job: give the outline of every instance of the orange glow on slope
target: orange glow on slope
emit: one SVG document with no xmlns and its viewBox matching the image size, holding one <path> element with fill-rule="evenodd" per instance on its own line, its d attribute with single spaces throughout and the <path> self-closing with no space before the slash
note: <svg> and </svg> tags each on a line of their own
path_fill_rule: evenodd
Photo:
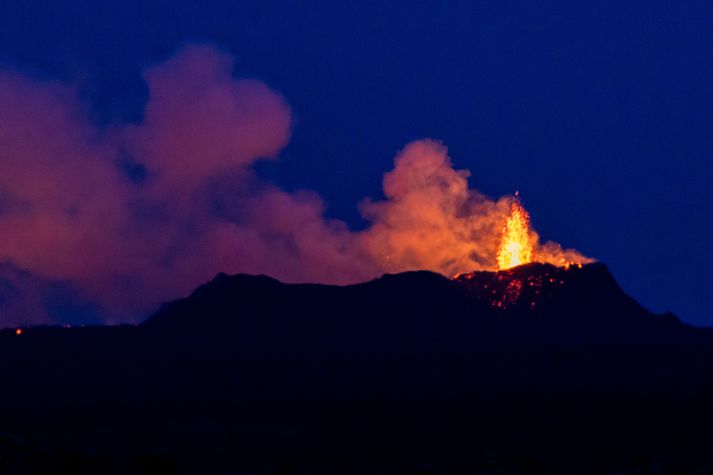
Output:
<svg viewBox="0 0 713 475">
<path fill-rule="evenodd" d="M 530 237 L 530 222 L 529 215 L 522 205 L 518 197 L 517 192 L 511 202 L 508 216 L 503 231 L 498 251 L 497 258 L 498 266 L 501 271 L 513 267 L 531 262 L 533 250 L 533 244 Z"/>
<path fill-rule="evenodd" d="M 24 331 L 20 328 L 18 328 L 15 330 L 15 334 L 17 335 L 21 335 L 23 332 Z"/>
</svg>

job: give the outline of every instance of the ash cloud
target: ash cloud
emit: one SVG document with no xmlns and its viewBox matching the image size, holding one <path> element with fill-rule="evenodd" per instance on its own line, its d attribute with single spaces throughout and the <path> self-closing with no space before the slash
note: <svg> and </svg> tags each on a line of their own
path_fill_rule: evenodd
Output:
<svg viewBox="0 0 713 475">
<path fill-rule="evenodd" d="M 193 44 L 144 72 L 150 95 L 140 124 L 117 124 L 101 129 L 92 123 L 75 86 L 38 81 L 10 72 L 0 72 L 0 262 L 8 262 L 26 277 L 14 279 L 15 286 L 42 293 L 31 281 L 70 284 L 80 300 L 97 302 L 107 322 L 138 321 L 164 301 L 182 296 L 217 273 L 264 273 L 289 282 L 354 283 L 396 270 L 428 269 L 447 274 L 494 268 L 496 249 L 509 199 L 491 200 L 467 186 L 468 171 L 454 170 L 444 145 L 427 139 L 407 144 L 395 159 L 394 169 L 384 176 L 384 201 L 362 201 L 360 211 L 373 224 L 364 231 L 353 232 L 342 221 L 325 219 L 322 198 L 310 191 L 288 193 L 258 179 L 250 168 L 257 160 L 276 159 L 291 137 L 291 111 L 285 99 L 260 81 L 234 77 L 232 57 L 210 46 Z M 0 326 L 56 322 L 62 318 L 40 306 L 4 305 L 0 302 Z M 535 248 L 541 259 L 553 261 L 568 253 L 552 242 Z M 126 171 L 127 161 L 143 170 L 140 181 Z"/>
</svg>

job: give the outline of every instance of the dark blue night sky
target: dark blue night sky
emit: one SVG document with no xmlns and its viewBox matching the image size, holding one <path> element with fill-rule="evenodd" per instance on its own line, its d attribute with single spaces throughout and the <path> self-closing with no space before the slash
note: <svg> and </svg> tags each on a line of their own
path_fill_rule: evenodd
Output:
<svg viewBox="0 0 713 475">
<path fill-rule="evenodd" d="M 504 1 L 386 2 L 85 1 L 39 2 L 7 0 L 0 5 L 0 65 L 37 77 L 78 81 L 96 122 L 139 121 L 148 92 L 140 74 L 144 67 L 170 55 L 187 42 L 210 42 L 237 56 L 237 75 L 258 78 L 286 96 L 294 117 L 293 137 L 279 160 L 260 164 L 260 173 L 287 190 L 313 189 L 325 199 L 328 216 L 343 219 L 354 229 L 364 226 L 356 206 L 365 196 L 380 197 L 382 174 L 391 168 L 394 154 L 410 140 L 429 137 L 444 141 L 457 168 L 471 169 L 471 185 L 492 197 L 519 191 L 540 234 L 607 263 L 625 290 L 653 311 L 670 310 L 692 324 L 713 325 L 713 250 L 713 163 L 713 6 L 708 2 L 508 2 Z"/>
</svg>

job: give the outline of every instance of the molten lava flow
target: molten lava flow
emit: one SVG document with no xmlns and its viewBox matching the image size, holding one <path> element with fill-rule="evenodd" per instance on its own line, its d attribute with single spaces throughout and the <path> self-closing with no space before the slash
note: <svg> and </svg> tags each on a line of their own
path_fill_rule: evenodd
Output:
<svg viewBox="0 0 713 475">
<path fill-rule="evenodd" d="M 510 269 L 509 268 L 528 263 L 532 260 L 532 256 L 533 244 L 530 239 L 530 228 L 529 215 L 520 202 L 517 192 L 515 195 L 510 204 L 509 214 L 504 226 L 497 257 L 498 265 L 500 270 Z"/>
</svg>

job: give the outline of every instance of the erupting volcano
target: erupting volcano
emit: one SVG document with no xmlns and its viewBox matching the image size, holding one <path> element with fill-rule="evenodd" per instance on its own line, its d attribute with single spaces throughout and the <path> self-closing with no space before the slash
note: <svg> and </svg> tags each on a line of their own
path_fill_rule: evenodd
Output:
<svg viewBox="0 0 713 475">
<path fill-rule="evenodd" d="M 594 261 L 573 250 L 562 250 L 559 246 L 552 243 L 538 245 L 538 235 L 531 227 L 529 214 L 522 204 L 518 191 L 509 200 L 508 212 L 503 225 L 497 250 L 497 270 L 493 272 L 485 270 L 453 275 L 452 280 L 463 285 L 480 300 L 499 310 L 505 310 L 515 305 L 522 311 L 540 311 L 543 301 L 551 299 L 558 288 L 564 285 L 569 276 L 567 272 L 570 268 L 581 269 L 583 264 Z"/>
</svg>

